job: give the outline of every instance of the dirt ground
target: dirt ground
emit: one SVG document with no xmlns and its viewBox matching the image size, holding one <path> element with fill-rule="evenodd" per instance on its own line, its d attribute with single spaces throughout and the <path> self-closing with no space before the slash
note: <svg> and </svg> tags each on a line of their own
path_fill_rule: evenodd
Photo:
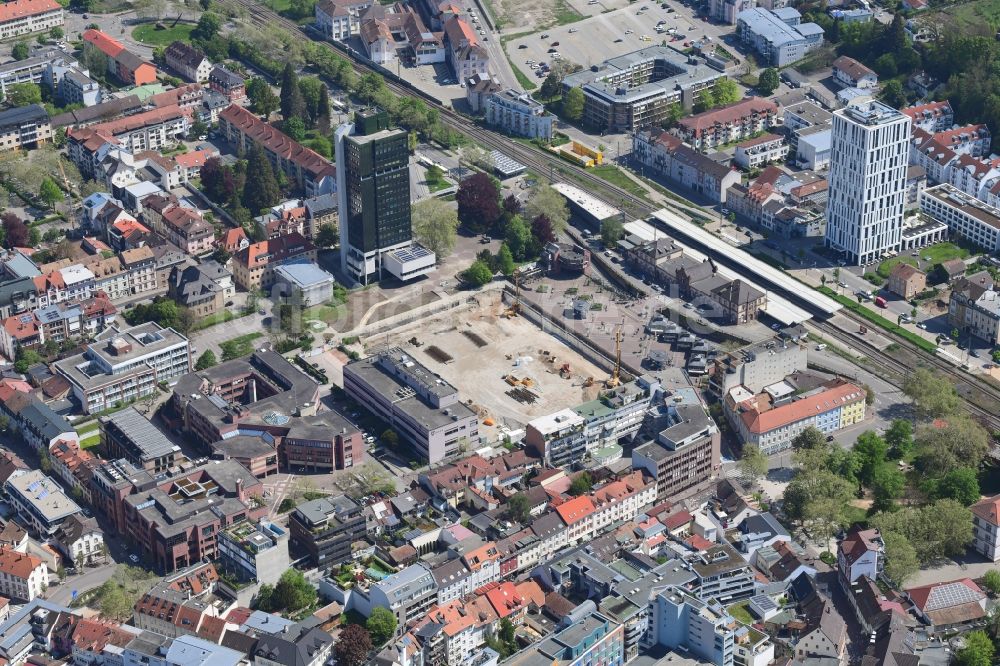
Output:
<svg viewBox="0 0 1000 666">
<path fill-rule="evenodd" d="M 389 342 L 408 350 L 418 361 L 457 387 L 463 399 L 475 396 L 477 401 L 472 407 L 481 411 L 483 418 L 489 416 L 515 430 L 535 418 L 597 398 L 599 386 L 583 386 L 587 378 L 604 378 L 605 373 L 548 333 L 544 332 L 522 317 L 508 319 L 498 316 L 501 307 L 495 303 L 456 315 L 443 315 L 394 331 Z M 530 380 L 530 386 L 523 386 L 537 397 L 533 403 L 520 402 L 506 393 L 515 388 L 503 379 L 508 375 Z M 559 370 L 565 362 L 571 366 L 569 379 L 560 377 Z M 386 344 L 385 336 L 378 336 L 370 342 L 381 347 Z M 440 352 L 453 358 L 442 363 Z M 409 340 L 414 337 L 421 345 L 416 348 Z"/>
</svg>

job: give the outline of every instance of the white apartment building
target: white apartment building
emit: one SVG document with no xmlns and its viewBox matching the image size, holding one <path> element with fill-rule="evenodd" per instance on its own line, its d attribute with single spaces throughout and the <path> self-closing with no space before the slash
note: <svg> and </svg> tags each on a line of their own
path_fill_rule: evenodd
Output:
<svg viewBox="0 0 1000 666">
<path fill-rule="evenodd" d="M 1000 561 L 1000 494 L 978 502 L 970 507 L 973 514 L 974 537 L 973 544 L 975 550 L 993 562 Z"/>
<path fill-rule="evenodd" d="M 341 41 L 347 41 L 352 36 L 360 33 L 360 17 L 373 4 L 372 0 L 322 0 L 315 5 L 316 25 L 326 38 Z"/>
<path fill-rule="evenodd" d="M 958 235 L 990 252 L 1000 251 L 1000 209 L 991 206 L 948 184 L 943 184 L 923 190 L 919 198 L 921 211 L 933 218 L 946 224 L 954 235 Z"/>
<path fill-rule="evenodd" d="M 0 595 L 12 599 L 30 601 L 42 594 L 49 584 L 48 568 L 40 558 L 5 547 L 0 547 Z"/>
<path fill-rule="evenodd" d="M 846 261 L 861 266 L 873 263 L 888 253 L 899 249 L 906 195 L 906 176 L 909 156 L 910 118 L 891 107 L 867 97 L 862 97 L 834 113 L 827 213 L 826 244 L 844 252 Z"/>
<path fill-rule="evenodd" d="M 15 0 L 0 4 L 0 40 L 6 40 L 17 36 L 46 31 L 63 26 L 64 20 L 62 7 L 54 0 Z"/>
<path fill-rule="evenodd" d="M 529 94 L 508 89 L 491 95 L 485 101 L 485 116 L 487 123 L 513 135 L 536 139 L 551 140 L 553 129 L 553 116 L 546 111 L 544 105 L 532 99 Z"/>
</svg>

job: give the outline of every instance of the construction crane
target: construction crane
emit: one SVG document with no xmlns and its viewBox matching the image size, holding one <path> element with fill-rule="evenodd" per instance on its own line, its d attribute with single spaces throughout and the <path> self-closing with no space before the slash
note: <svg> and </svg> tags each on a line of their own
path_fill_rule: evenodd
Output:
<svg viewBox="0 0 1000 666">
<path fill-rule="evenodd" d="M 624 318 L 621 325 L 617 329 L 614 336 L 616 357 L 612 376 L 607 380 L 605 384 L 607 388 L 616 388 L 620 383 L 621 355 L 621 344 L 623 340 Z"/>
</svg>

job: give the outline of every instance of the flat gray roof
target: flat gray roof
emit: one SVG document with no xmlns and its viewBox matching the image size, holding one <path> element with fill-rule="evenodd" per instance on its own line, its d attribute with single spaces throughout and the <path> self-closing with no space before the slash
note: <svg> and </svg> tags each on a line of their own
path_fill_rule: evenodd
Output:
<svg viewBox="0 0 1000 666">
<path fill-rule="evenodd" d="M 100 419 L 102 424 L 110 424 L 116 427 L 128 440 L 132 447 L 142 460 L 150 460 L 181 451 L 179 447 L 175 445 L 154 425 L 133 407 L 130 407 Z"/>
<path fill-rule="evenodd" d="M 725 75 L 707 65 L 702 60 L 693 58 L 669 46 L 653 46 L 607 60 L 599 66 L 596 72 L 585 69 L 565 77 L 563 81 L 564 88 L 581 87 L 591 94 L 616 102 L 629 102 L 670 91 L 689 88 L 704 83 L 709 83 Z M 613 83 L 607 80 L 619 75 L 624 75 L 637 67 L 657 61 L 672 71 L 670 75 L 632 88 L 626 82 Z"/>
<path fill-rule="evenodd" d="M 51 524 L 81 511 L 80 507 L 66 495 L 62 488 L 51 478 L 47 476 L 39 470 L 30 470 L 25 473 L 8 479 L 7 484 L 8 488 L 15 492 L 31 505 L 45 520 Z"/>
</svg>

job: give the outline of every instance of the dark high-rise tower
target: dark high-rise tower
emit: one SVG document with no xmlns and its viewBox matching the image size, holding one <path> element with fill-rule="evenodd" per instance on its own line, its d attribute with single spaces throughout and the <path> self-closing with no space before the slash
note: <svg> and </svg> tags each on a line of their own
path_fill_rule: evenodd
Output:
<svg viewBox="0 0 1000 666">
<path fill-rule="evenodd" d="M 408 138 L 405 130 L 388 128 L 388 115 L 382 110 L 366 110 L 356 114 L 355 123 L 342 125 L 336 132 L 336 151 L 338 190 L 340 214 L 341 266 L 343 271 L 365 284 L 371 279 L 380 279 L 383 266 L 383 254 L 411 246 L 412 240 Z"/>
</svg>

